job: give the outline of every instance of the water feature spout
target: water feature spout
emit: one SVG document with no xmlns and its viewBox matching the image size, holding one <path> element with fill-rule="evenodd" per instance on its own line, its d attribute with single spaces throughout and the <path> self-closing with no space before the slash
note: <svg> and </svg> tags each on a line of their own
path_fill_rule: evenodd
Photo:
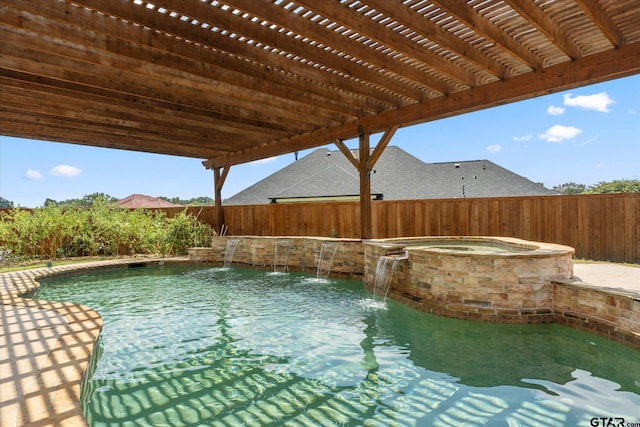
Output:
<svg viewBox="0 0 640 427">
<path fill-rule="evenodd" d="M 377 263 L 374 283 L 373 294 L 375 299 L 382 297 L 382 301 L 386 301 L 388 292 L 389 292 L 391 280 L 398 263 L 401 260 L 407 259 L 406 253 L 400 256 L 396 255 L 386 255 L 379 258 Z"/>
<path fill-rule="evenodd" d="M 275 245 L 274 258 L 274 272 L 279 272 L 277 268 L 281 268 L 281 272 L 286 272 L 288 269 L 288 258 L 289 254 L 292 244 L 292 240 L 277 240 Z"/>
<path fill-rule="evenodd" d="M 318 260 L 317 278 L 325 278 L 325 279 L 329 277 L 334 256 L 340 244 L 336 242 L 324 242 L 321 248 L 320 254 Z"/>
<path fill-rule="evenodd" d="M 226 246 L 225 250 L 224 263 L 224 267 L 227 268 L 231 266 L 233 259 L 233 257 L 240 240 L 238 239 L 229 239 Z"/>
</svg>

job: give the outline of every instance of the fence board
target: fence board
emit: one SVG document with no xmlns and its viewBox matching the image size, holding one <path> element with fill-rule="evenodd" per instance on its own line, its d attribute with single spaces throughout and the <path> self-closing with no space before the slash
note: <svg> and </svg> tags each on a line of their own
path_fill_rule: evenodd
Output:
<svg viewBox="0 0 640 427">
<path fill-rule="evenodd" d="M 576 249 L 576 258 L 621 262 L 640 263 L 640 193 L 622 193 L 618 194 L 574 195 L 553 196 L 390 201 L 373 201 L 372 206 L 372 238 L 417 236 L 470 235 L 505 236 L 567 245 Z M 333 202 L 326 203 L 223 206 L 229 235 L 304 235 L 310 236 L 358 238 L 360 233 L 359 202 Z M 217 224 L 217 215 L 214 206 L 188 207 L 187 211 L 219 232 L 221 224 Z M 185 211 L 185 207 L 158 209 L 171 218 Z"/>
<path fill-rule="evenodd" d="M 627 198 L 614 198 L 612 201 L 612 208 L 611 231 L 612 243 L 611 247 L 612 251 L 611 255 L 612 259 L 624 259 L 626 250 L 626 237 L 623 233 L 627 226 L 626 222 L 627 218 L 626 219 L 627 214 L 625 208 Z M 616 244 L 612 242 L 620 242 L 620 244 Z"/>
<path fill-rule="evenodd" d="M 627 231 L 628 240 L 626 242 L 625 247 L 629 249 L 626 256 L 629 262 L 633 262 L 640 263 L 640 237 L 640 196 L 634 199 L 628 198 L 625 204 L 627 208 L 626 211 L 627 215 L 625 223 L 627 228 L 625 230 L 635 230 L 635 234 Z"/>
<path fill-rule="evenodd" d="M 640 192 L 623 194 L 515 197 L 485 199 L 460 199 L 393 201 L 377 201 L 372 204 L 373 237 L 378 238 L 429 235 L 478 235 L 509 236 L 532 240 L 564 244 L 576 248 L 576 257 L 600 260 L 640 263 L 638 239 L 640 235 L 638 230 L 640 205 Z M 290 212 L 289 219 L 282 217 L 277 222 L 286 222 L 301 217 L 306 219 L 303 225 L 290 222 L 293 226 L 283 230 L 278 228 L 278 234 L 359 237 L 359 206 L 357 202 L 337 202 L 322 204 L 307 204 L 302 211 L 300 205 L 265 205 L 253 206 L 256 218 L 273 217 L 280 208 Z M 239 234 L 268 235 L 268 229 L 243 224 L 238 227 L 231 227 Z M 226 213 L 250 208 L 245 206 L 229 206 L 224 208 Z"/>
</svg>

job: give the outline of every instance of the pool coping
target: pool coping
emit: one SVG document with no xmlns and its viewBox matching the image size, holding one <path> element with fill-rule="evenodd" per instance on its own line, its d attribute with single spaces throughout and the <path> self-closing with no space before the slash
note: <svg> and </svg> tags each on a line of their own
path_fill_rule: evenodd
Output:
<svg viewBox="0 0 640 427">
<path fill-rule="evenodd" d="M 47 426 L 84 426 L 88 425 L 82 413 L 80 398 L 82 380 L 89 363 L 93 349 L 102 328 L 102 320 L 99 314 L 89 307 L 67 303 L 41 301 L 23 297 L 36 290 L 39 285 L 38 280 L 43 278 L 134 265 L 184 264 L 198 265 L 187 257 L 164 258 L 160 257 L 144 257 L 90 262 L 10 272 L 0 274 L 0 330 L 0 390 L 0 425 L 9 427 L 30 425 Z M 586 271 L 582 278 L 557 285 L 640 300 L 640 287 L 629 289 L 605 283 L 595 284 L 596 280 L 590 281 Z M 569 310 L 562 315 L 568 320 L 564 322 L 556 316 L 556 321 L 581 329 L 590 329 L 589 319 L 576 316 Z M 608 264 L 600 267 L 605 270 L 618 267 Z"/>
</svg>

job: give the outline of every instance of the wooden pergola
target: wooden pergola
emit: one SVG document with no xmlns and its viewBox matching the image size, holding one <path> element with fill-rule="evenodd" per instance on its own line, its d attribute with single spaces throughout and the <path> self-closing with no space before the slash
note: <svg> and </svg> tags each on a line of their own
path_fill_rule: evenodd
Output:
<svg viewBox="0 0 640 427">
<path fill-rule="evenodd" d="M 232 165 L 335 142 L 360 172 L 362 237 L 369 238 L 371 215 L 368 173 L 397 128 L 639 73 L 640 69 L 640 0 L 120 0 L 0 0 L 0 134 L 10 136 L 201 158 L 206 167 L 214 170 L 216 200 L 221 212 L 221 188 Z M 360 159 L 356 159 L 341 141 L 359 137 Z M 369 135 L 384 131 L 384 136 L 372 152 L 369 146 Z"/>
</svg>

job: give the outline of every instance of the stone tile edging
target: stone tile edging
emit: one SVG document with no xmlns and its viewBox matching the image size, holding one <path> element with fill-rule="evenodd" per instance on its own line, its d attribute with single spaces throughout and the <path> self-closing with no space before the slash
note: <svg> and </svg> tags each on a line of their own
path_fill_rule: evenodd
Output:
<svg viewBox="0 0 640 427">
<path fill-rule="evenodd" d="M 596 334 L 640 350 L 640 293 L 630 290 L 595 285 L 588 283 L 576 281 L 552 281 L 553 291 L 553 298 L 554 320 L 559 323 Z"/>
</svg>

